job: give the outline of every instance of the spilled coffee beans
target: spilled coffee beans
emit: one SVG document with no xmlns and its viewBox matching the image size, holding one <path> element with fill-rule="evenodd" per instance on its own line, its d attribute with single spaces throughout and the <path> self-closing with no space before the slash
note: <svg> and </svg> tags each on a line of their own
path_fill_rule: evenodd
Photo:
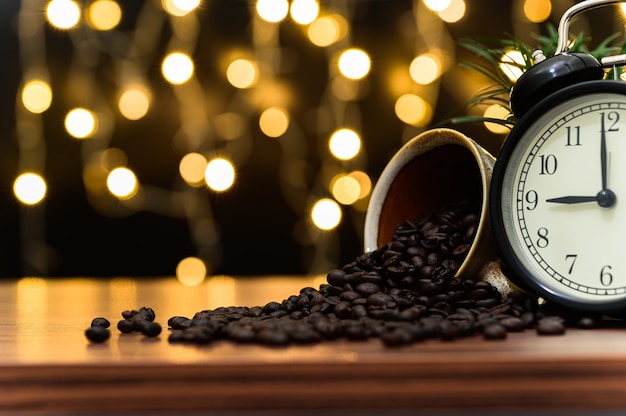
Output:
<svg viewBox="0 0 626 416">
<path fill-rule="evenodd" d="M 170 343 L 205 344 L 220 340 L 242 343 L 256 343 L 269 345 L 310 344 L 342 338 L 357 341 L 378 337 L 387 346 L 405 345 L 429 339 L 453 340 L 478 334 L 489 340 L 503 340 L 510 333 L 532 328 L 540 335 L 563 334 L 567 325 L 589 328 L 597 326 L 598 320 L 538 304 L 537 299 L 522 292 L 511 292 L 505 300 L 498 290 L 487 282 L 454 277 L 472 245 L 478 224 L 479 216 L 477 207 L 468 203 L 460 203 L 414 220 L 408 220 L 397 226 L 390 242 L 371 252 L 362 255 L 340 268 L 329 271 L 325 283 L 318 288 L 306 287 L 280 302 L 273 301 L 261 306 L 245 307 L 234 306 L 196 312 L 193 317 L 173 316 L 168 321 Z M 148 336 L 158 336 L 162 329 L 154 321 L 154 311 L 148 307 L 135 311 L 124 311 L 117 327 L 122 333 L 139 331 Z"/>
<path fill-rule="evenodd" d="M 371 252 L 363 254 L 341 268 L 327 272 L 327 283 L 317 288 L 306 287 L 281 302 L 273 301 L 262 306 L 250 307 L 225 307 L 197 312 L 192 318 L 177 316 L 170 318 L 168 324 L 171 329 L 169 341 L 173 343 L 206 343 L 221 339 L 242 343 L 254 342 L 271 345 L 304 344 L 344 338 L 350 340 L 378 338 L 388 346 L 405 345 L 431 338 L 450 340 L 480 334 L 486 339 L 504 339 L 509 332 L 521 331 L 535 324 L 539 311 L 536 299 L 517 291 L 504 300 L 498 290 L 487 282 L 457 279 L 455 275 L 470 249 L 478 225 L 479 215 L 475 206 L 463 203 L 397 226 L 391 242 Z"/>
</svg>

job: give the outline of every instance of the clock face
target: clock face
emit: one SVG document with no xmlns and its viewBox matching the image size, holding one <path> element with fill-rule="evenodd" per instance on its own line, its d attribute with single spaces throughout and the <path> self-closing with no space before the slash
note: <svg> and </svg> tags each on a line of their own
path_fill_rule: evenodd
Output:
<svg viewBox="0 0 626 416">
<path fill-rule="evenodd" d="M 495 209 L 498 227 L 497 238 L 504 247 L 503 255 L 518 275 L 541 296 L 572 306 L 587 309 L 616 309 L 626 306 L 626 94 L 598 91 L 588 87 L 584 92 L 543 104 L 540 112 L 535 111 L 523 119 L 522 131 L 514 129 L 509 139 L 514 140 L 505 155 L 505 167 L 494 172 L 494 181 L 498 183 L 499 193 Z M 609 83 L 613 81 L 599 81 L 589 84 Z"/>
</svg>

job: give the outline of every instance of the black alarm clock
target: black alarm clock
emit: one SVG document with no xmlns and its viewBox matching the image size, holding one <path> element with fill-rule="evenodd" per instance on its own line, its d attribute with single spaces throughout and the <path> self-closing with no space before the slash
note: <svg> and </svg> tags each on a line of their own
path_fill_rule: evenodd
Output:
<svg viewBox="0 0 626 416">
<path fill-rule="evenodd" d="M 535 64 L 520 77 L 511 91 L 511 107 L 518 121 L 506 139 L 495 163 L 489 195 L 490 213 L 494 235 L 504 262 L 512 270 L 514 282 L 545 299 L 572 308 L 588 311 L 609 312 L 626 310 L 626 82 L 605 79 L 605 68 L 624 64 L 626 56 L 609 57 L 600 62 L 588 54 L 567 52 L 569 19 L 580 12 L 621 1 L 587 0 L 572 6 L 562 17 L 559 27 L 559 43 L 555 55 L 547 58 L 540 51 L 534 54 Z"/>
</svg>

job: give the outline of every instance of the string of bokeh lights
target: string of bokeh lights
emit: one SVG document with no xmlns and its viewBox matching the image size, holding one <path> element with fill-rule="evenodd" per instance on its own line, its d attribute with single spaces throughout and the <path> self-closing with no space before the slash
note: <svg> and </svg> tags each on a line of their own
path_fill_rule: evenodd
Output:
<svg viewBox="0 0 626 416">
<path fill-rule="evenodd" d="M 236 170 L 249 156 L 249 144 L 241 126 L 256 113 L 249 110 L 258 105 L 264 106 L 257 121 L 260 129 L 267 137 L 281 141 L 284 152 L 280 178 L 288 201 L 302 217 L 303 234 L 318 247 L 315 272 L 326 270 L 334 260 L 326 255 L 331 231 L 341 224 L 344 209 L 365 210 L 372 185 L 359 128 L 358 110 L 345 111 L 348 106 L 360 100 L 370 72 L 375 71 L 368 50 L 353 46 L 350 2 L 340 0 L 321 4 L 316 0 L 259 0 L 250 2 L 252 28 L 249 51 L 234 51 L 227 57 L 222 73 L 234 90 L 246 104 L 209 116 L 200 91 L 194 52 L 201 22 L 195 14 L 203 8 L 202 0 L 146 0 L 130 39 L 133 43 L 128 55 L 118 56 L 100 44 L 99 51 L 119 62 L 117 107 L 108 108 L 92 89 L 82 102 L 93 104 L 68 109 L 64 121 L 65 130 L 70 137 L 83 143 L 83 181 L 90 203 L 105 213 L 147 210 L 172 215 L 164 206 L 175 199 L 189 222 L 199 254 L 181 259 L 176 271 L 177 277 L 187 284 L 198 284 L 220 261 L 219 227 L 202 195 L 207 192 L 228 192 L 238 179 Z M 23 79 L 16 105 L 16 116 L 20 161 L 13 189 L 16 198 L 26 206 L 41 204 L 45 200 L 49 185 L 44 174 L 46 148 L 41 119 L 52 104 L 57 87 L 50 84 L 50 69 L 45 65 L 44 24 L 66 32 L 75 45 L 79 71 L 91 71 L 89 52 L 77 46 L 86 32 L 115 32 L 125 12 L 116 0 L 95 0 L 82 3 L 72 0 L 23 0 L 19 20 L 19 35 Z M 172 140 L 184 142 L 185 153 L 180 157 L 179 170 L 181 187 L 171 190 L 159 189 L 139 181 L 124 150 L 109 146 L 116 113 L 133 122 L 143 119 L 151 109 L 154 91 L 140 61 L 131 56 L 155 51 L 155 44 L 145 37 L 164 20 L 168 18 L 173 30 L 168 52 L 162 52 L 161 76 L 174 90 L 180 105 L 181 136 Z M 290 174 L 304 158 L 301 148 L 289 144 L 303 139 L 283 94 L 273 81 L 276 72 L 273 56 L 280 47 L 278 28 L 287 18 L 301 26 L 304 38 L 327 52 L 329 89 L 324 105 L 332 112 L 335 125 L 330 134 L 324 134 L 328 154 L 313 187 L 295 181 Z M 454 64 L 454 49 L 445 42 L 446 25 L 460 21 L 466 15 L 465 0 L 413 0 L 413 13 L 417 30 L 415 55 L 399 73 L 390 75 L 390 84 L 396 96 L 395 113 L 399 121 L 412 128 L 426 128 L 431 123 L 438 96 L 442 74 Z M 551 15 L 552 3 L 548 0 L 524 0 L 525 19 L 538 24 Z M 496 104 L 482 110 L 487 117 L 505 118 L 504 108 Z M 498 125 L 487 122 L 486 127 L 497 133 L 507 133 Z M 258 95 L 276 97 L 273 103 L 258 99 Z M 214 150 L 217 139 L 222 145 L 219 155 Z M 98 46 L 96 36 L 89 46 Z M 37 235 L 22 238 L 45 238 Z"/>
</svg>

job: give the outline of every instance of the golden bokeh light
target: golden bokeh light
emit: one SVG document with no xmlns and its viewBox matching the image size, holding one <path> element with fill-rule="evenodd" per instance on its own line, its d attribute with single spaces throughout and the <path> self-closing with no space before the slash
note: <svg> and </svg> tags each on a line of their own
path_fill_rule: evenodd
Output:
<svg viewBox="0 0 626 416">
<path fill-rule="evenodd" d="M 206 183 L 209 188 L 215 191 L 220 192 L 228 190 L 234 183 L 235 179 L 235 169 L 231 162 L 223 158 L 214 158 L 206 165 L 204 177 Z"/>
<path fill-rule="evenodd" d="M 501 59 L 500 68 L 504 73 L 511 81 L 515 81 L 522 75 L 523 71 L 520 67 L 520 65 L 524 66 L 524 60 L 523 56 L 521 52 L 516 50 L 511 50 L 506 53 Z"/>
<path fill-rule="evenodd" d="M 461 20 L 465 16 L 466 10 L 466 5 L 464 0 L 451 0 L 450 5 L 446 8 L 438 12 L 439 17 L 444 21 L 448 23 L 455 23 Z"/>
<path fill-rule="evenodd" d="M 47 82 L 40 80 L 34 80 L 27 83 L 22 90 L 22 102 L 26 109 L 31 112 L 37 114 L 44 112 L 50 107 L 52 100 L 52 91 L 50 86 Z"/>
<path fill-rule="evenodd" d="M 259 16 L 264 20 L 272 23 L 276 23 L 281 21 L 288 15 L 289 11 L 289 4 L 287 0 L 257 0 L 256 5 L 256 11 Z"/>
<path fill-rule="evenodd" d="M 179 164 L 179 172 L 184 181 L 191 186 L 199 186 L 204 182 L 205 174 L 205 170 L 207 166 L 207 159 L 201 154 L 193 152 L 185 155 L 181 160 Z"/>
<path fill-rule="evenodd" d="M 75 138 L 82 139 L 90 137 L 96 132 L 98 123 L 96 115 L 90 110 L 83 108 L 75 108 L 66 114 L 65 123 L 65 127 L 68 133 Z"/>
<path fill-rule="evenodd" d="M 162 6 L 165 11 L 169 14 L 173 16 L 184 16 L 197 8 L 200 4 L 200 0 L 162 0 Z"/>
<path fill-rule="evenodd" d="M 312 22 L 316 19 L 319 13 L 319 5 L 317 0 L 293 0 L 290 7 L 290 14 L 292 19 L 297 23 L 304 25 L 310 24 Z"/>
<path fill-rule="evenodd" d="M 315 45 L 321 47 L 326 47 L 331 45 L 342 39 L 346 36 L 348 29 L 348 23 L 343 16 L 336 14 L 331 14 L 314 20 L 307 28 L 307 34 L 310 41 Z"/>
<path fill-rule="evenodd" d="M 552 5 L 551 0 L 525 0 L 523 6 L 524 14 L 528 20 L 534 23 L 540 23 L 545 21 L 549 18 L 552 11 Z"/>
<path fill-rule="evenodd" d="M 276 138 L 282 136 L 287 130 L 289 126 L 289 115 L 285 109 L 278 107 L 270 107 L 261 114 L 259 121 L 259 126 L 264 134 L 270 137 Z"/>
<path fill-rule="evenodd" d="M 172 84 L 177 85 L 186 83 L 194 75 L 194 64 L 192 59 L 187 54 L 180 52 L 174 52 L 167 55 L 163 61 L 161 67 L 162 73 L 165 79 Z"/>
<path fill-rule="evenodd" d="M 353 129 L 343 128 L 334 132 L 329 139 L 329 148 L 332 155 L 341 160 L 349 160 L 355 157 L 359 153 L 361 145 L 361 138 Z"/>
<path fill-rule="evenodd" d="M 125 167 L 119 167 L 112 170 L 107 177 L 107 187 L 110 193 L 118 198 L 123 199 L 128 199 L 133 197 L 137 192 L 139 185 L 136 176 L 133 171 Z"/>
<path fill-rule="evenodd" d="M 355 178 L 349 175 L 337 175 L 331 183 L 331 192 L 334 198 L 340 203 L 344 205 L 351 205 L 359 199 L 361 194 L 361 187 L 359 181 Z"/>
<path fill-rule="evenodd" d="M 105 31 L 113 29 L 120 23 L 122 15 L 121 9 L 118 3 L 112 0 L 96 0 L 88 7 L 87 14 L 87 20 L 90 26 L 97 30 Z"/>
<path fill-rule="evenodd" d="M 186 286 L 197 286 L 205 281 L 207 274 L 207 268 L 204 261 L 196 257 L 188 257 L 181 260 L 176 267 L 176 277 L 179 282 Z"/>
<path fill-rule="evenodd" d="M 423 0 L 425 5 L 431 10 L 436 12 L 440 12 L 450 7 L 451 1 L 452 0 Z"/>
<path fill-rule="evenodd" d="M 486 118 L 505 120 L 512 114 L 507 109 L 502 106 L 498 104 L 495 104 L 488 106 L 483 115 Z M 489 122 L 485 122 L 484 124 L 487 129 L 492 132 L 498 134 L 506 134 L 511 130 L 505 126 L 501 125 L 497 123 Z"/>
<path fill-rule="evenodd" d="M 122 115 L 129 120 L 138 120 L 144 117 L 147 113 L 150 107 L 151 97 L 147 89 L 139 86 L 133 86 L 126 89 L 121 95 L 118 102 L 118 107 Z"/>
<path fill-rule="evenodd" d="M 322 198 L 315 203 L 311 211 L 311 220 L 315 226 L 322 230 L 331 230 L 335 228 L 340 224 L 342 217 L 342 213 L 341 208 L 337 202 L 328 198 Z"/>
<path fill-rule="evenodd" d="M 80 8 L 76 2 L 72 0 L 51 0 L 46 7 L 46 16 L 49 23 L 59 29 L 69 29 L 77 25 L 80 19 L 81 13 Z"/>
<path fill-rule="evenodd" d="M 370 178 L 365 172 L 361 171 L 354 171 L 349 174 L 349 176 L 357 180 L 359 184 L 360 193 L 358 198 L 361 199 L 365 198 L 371 191 L 372 187 L 372 183 Z"/>
<path fill-rule="evenodd" d="M 441 64 L 436 56 L 428 53 L 425 53 L 414 58 L 410 65 L 409 70 L 411 78 L 417 83 L 423 85 L 429 85 L 441 76 Z"/>
<path fill-rule="evenodd" d="M 352 79 L 362 79 L 369 74 L 371 67 L 371 61 L 369 55 L 363 50 L 356 48 L 350 48 L 341 53 L 338 62 L 340 73 L 346 77 Z"/>
<path fill-rule="evenodd" d="M 249 88 L 255 85 L 258 79 L 259 73 L 257 65 L 252 61 L 245 59 L 237 59 L 229 64 L 226 74 L 228 80 L 230 84 L 237 88 L 244 89 Z"/>
<path fill-rule="evenodd" d="M 28 205 L 35 205 L 43 200 L 47 192 L 47 186 L 43 177 L 35 173 L 27 172 L 18 176 L 14 182 L 13 189 L 14 194 L 19 201 Z"/>
<path fill-rule="evenodd" d="M 428 124 L 432 118 L 433 112 L 431 105 L 420 96 L 413 94 L 404 94 L 396 100 L 395 109 L 395 113 L 400 120 L 407 124 L 418 126 L 424 126 Z"/>
</svg>

